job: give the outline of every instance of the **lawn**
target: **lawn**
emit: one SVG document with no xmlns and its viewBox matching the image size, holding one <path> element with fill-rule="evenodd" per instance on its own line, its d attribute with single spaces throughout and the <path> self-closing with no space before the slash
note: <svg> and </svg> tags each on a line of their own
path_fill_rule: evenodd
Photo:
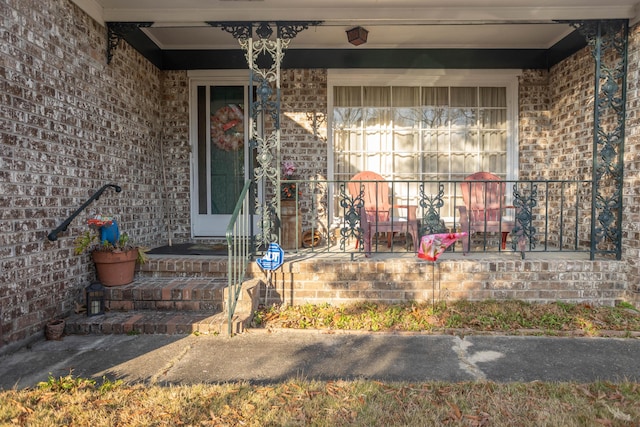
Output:
<svg viewBox="0 0 640 427">
<path fill-rule="evenodd" d="M 462 426 L 640 426 L 640 384 L 634 382 L 556 383 L 541 382 L 521 383 L 497 383 L 485 381 L 453 383 L 383 383 L 363 380 L 322 382 L 293 379 L 283 383 L 260 385 L 247 383 L 207 384 L 168 387 L 133 385 L 106 380 L 98 382 L 69 375 L 44 382 L 32 389 L 10 390 L 0 392 L 0 425 L 41 426 L 319 426 L 424 426 L 439 425 Z M 255 327 L 356 329 L 372 331 L 405 331 L 466 334 L 479 333 L 576 335 L 612 335 L 637 339 L 640 328 L 640 313 L 629 304 L 612 307 L 565 304 L 530 304 L 518 301 L 498 302 L 494 301 L 474 302 L 460 301 L 434 306 L 427 304 L 382 305 L 369 303 L 338 307 L 328 305 L 262 309 L 254 314 Z"/>
<path fill-rule="evenodd" d="M 564 303 L 537 304 L 514 300 L 502 301 L 489 300 L 472 302 L 461 300 L 453 302 L 432 304 L 426 303 L 382 304 L 365 302 L 342 306 L 333 306 L 329 304 L 261 308 L 254 315 L 253 323 L 254 327 L 274 328 L 356 330 L 377 331 L 404 331 L 434 333 L 465 334 L 495 333 L 512 335 L 597 336 L 640 337 L 640 312 L 630 304 L 625 303 L 612 307 Z"/>
</svg>

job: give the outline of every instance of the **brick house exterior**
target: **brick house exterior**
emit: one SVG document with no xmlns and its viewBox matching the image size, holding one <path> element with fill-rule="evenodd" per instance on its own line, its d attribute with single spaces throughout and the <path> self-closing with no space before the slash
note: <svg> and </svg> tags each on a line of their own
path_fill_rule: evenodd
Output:
<svg viewBox="0 0 640 427">
<path fill-rule="evenodd" d="M 0 60 L 0 201 L 0 349 L 41 334 L 46 321 L 71 312 L 94 274 L 88 255 L 74 256 L 74 238 L 85 230 L 84 221 L 76 220 L 56 242 L 49 242 L 45 236 L 102 185 L 115 182 L 123 187 L 121 194 L 108 191 L 89 208 L 89 213 L 117 211 L 121 228 L 144 246 L 162 245 L 170 234 L 176 242 L 190 240 L 190 200 L 189 81 L 187 71 L 161 71 L 125 43 L 121 43 L 110 65 L 105 60 L 106 33 L 104 28 L 68 0 L 0 0 L 1 37 Z M 583 175 L 592 159 L 592 138 L 593 60 L 587 47 L 548 70 L 524 70 L 519 83 L 519 168 L 522 179 L 570 178 Z M 322 69 L 288 69 L 282 74 L 282 145 L 299 165 L 301 177 L 327 176 L 326 128 L 314 129 L 313 118 L 321 119 L 327 114 L 327 71 Z M 630 32 L 626 131 L 622 262 L 628 285 L 619 297 L 638 300 L 640 274 L 640 28 L 637 24 Z"/>
</svg>

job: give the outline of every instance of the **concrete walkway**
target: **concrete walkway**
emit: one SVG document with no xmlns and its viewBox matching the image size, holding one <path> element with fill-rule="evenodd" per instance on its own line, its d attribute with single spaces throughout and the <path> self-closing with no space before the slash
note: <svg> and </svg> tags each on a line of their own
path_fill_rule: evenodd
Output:
<svg viewBox="0 0 640 427">
<path fill-rule="evenodd" d="M 640 382 L 640 339 L 525 337 L 499 336 L 402 335 L 359 333 L 324 333 L 316 331 L 278 331 L 250 330 L 231 339 L 223 336 L 127 335 L 68 335 L 60 341 L 40 341 L 15 353 L 0 357 L 0 387 L 4 389 L 32 387 L 51 376 L 57 377 L 72 374 L 77 377 L 121 379 L 127 382 L 151 384 L 172 384 L 219 383 L 245 380 L 254 383 L 278 382 L 294 378 L 326 380 L 363 378 L 384 381 L 468 381 L 489 380 L 499 382 L 524 381 L 562 381 L 591 382 L 597 380 L 619 381 L 625 379 Z"/>
</svg>

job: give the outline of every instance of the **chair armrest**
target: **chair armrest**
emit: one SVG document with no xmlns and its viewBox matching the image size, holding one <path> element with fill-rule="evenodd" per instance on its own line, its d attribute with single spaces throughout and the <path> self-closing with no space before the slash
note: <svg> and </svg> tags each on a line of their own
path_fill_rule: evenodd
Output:
<svg viewBox="0 0 640 427">
<path fill-rule="evenodd" d="M 468 224 L 469 220 L 468 211 L 467 212 L 467 207 L 463 205 L 460 205 L 455 207 L 459 210 L 460 218 L 460 223 L 463 224 Z"/>
</svg>

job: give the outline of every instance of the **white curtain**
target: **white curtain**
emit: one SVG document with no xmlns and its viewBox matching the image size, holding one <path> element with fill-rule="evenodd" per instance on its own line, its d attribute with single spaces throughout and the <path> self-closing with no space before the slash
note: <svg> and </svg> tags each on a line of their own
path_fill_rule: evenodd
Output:
<svg viewBox="0 0 640 427">
<path fill-rule="evenodd" d="M 445 87 L 377 86 L 343 86 L 334 88 L 333 135 L 336 179 L 348 179 L 354 174 L 363 170 L 372 170 L 391 180 L 459 180 L 474 172 L 484 170 L 503 175 L 506 171 L 506 89 L 502 87 Z"/>
</svg>

